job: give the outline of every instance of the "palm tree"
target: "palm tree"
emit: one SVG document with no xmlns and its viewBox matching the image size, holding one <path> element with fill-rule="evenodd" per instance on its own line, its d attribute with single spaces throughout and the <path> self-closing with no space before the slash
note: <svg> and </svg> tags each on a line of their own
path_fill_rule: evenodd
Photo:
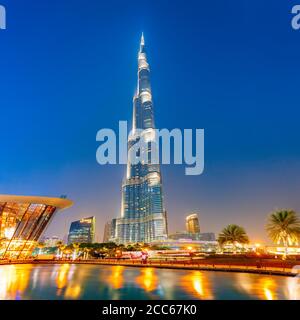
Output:
<svg viewBox="0 0 300 320">
<path fill-rule="evenodd" d="M 273 212 L 269 217 L 266 227 L 269 236 L 274 243 L 278 244 L 283 243 L 285 249 L 284 258 L 286 257 L 287 253 L 288 246 L 293 244 L 297 244 L 300 236 L 300 220 L 297 214 L 294 210 L 286 209 L 282 209 Z"/>
<path fill-rule="evenodd" d="M 86 260 L 89 258 L 89 254 L 92 249 L 87 247 L 86 246 L 83 250 L 84 254 L 83 258 Z"/>
<path fill-rule="evenodd" d="M 71 246 L 73 253 L 73 260 L 75 260 L 77 256 L 78 248 L 79 250 L 80 244 L 78 243 L 72 243 Z"/>
<path fill-rule="evenodd" d="M 57 245 L 58 250 L 57 255 L 62 257 L 63 253 L 64 249 L 65 251 L 66 246 L 62 241 L 59 241 L 58 240 Z"/>
<path fill-rule="evenodd" d="M 246 233 L 244 228 L 240 226 L 234 224 L 230 224 L 222 230 L 222 231 L 219 235 L 218 240 L 219 244 L 221 247 L 226 244 L 232 244 L 233 246 L 234 253 L 236 253 L 237 247 L 235 246 L 239 243 L 241 244 L 245 244 L 249 243 L 249 239 Z"/>
</svg>

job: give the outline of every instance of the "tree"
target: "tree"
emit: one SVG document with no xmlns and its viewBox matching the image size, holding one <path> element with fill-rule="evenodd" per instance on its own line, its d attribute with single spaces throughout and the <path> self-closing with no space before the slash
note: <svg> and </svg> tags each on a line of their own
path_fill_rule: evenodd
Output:
<svg viewBox="0 0 300 320">
<path fill-rule="evenodd" d="M 240 226 L 234 224 L 230 224 L 222 230 L 218 237 L 218 241 L 220 246 L 223 247 L 223 245 L 228 244 L 232 244 L 233 246 L 234 253 L 236 253 L 237 249 L 237 245 L 238 243 L 242 244 L 246 244 L 249 243 L 249 239 L 244 228 Z"/>
<path fill-rule="evenodd" d="M 88 247 L 86 247 L 83 249 L 84 255 L 83 257 L 86 261 L 89 257 L 89 254 L 92 249 Z"/>
<path fill-rule="evenodd" d="M 289 245 L 297 244 L 300 236 L 300 222 L 299 218 L 294 210 L 286 209 L 280 209 L 282 210 L 277 210 L 270 214 L 266 228 L 268 235 L 274 243 L 278 244 L 283 243 L 285 248 L 284 257 L 285 258 L 287 254 L 287 250 Z"/>
<path fill-rule="evenodd" d="M 62 241 L 58 241 L 56 247 L 57 245 L 58 250 L 57 255 L 61 257 L 63 256 L 63 253 L 66 247 L 66 246 Z"/>
<path fill-rule="evenodd" d="M 151 245 L 150 249 L 153 250 L 162 250 L 160 251 L 166 250 L 170 250 L 170 247 L 169 246 L 163 245 L 153 244 L 155 245 Z"/>
<path fill-rule="evenodd" d="M 71 248 L 73 252 L 73 259 L 74 261 L 77 257 L 78 249 L 80 248 L 80 244 L 78 243 L 72 243 L 71 246 Z"/>
</svg>

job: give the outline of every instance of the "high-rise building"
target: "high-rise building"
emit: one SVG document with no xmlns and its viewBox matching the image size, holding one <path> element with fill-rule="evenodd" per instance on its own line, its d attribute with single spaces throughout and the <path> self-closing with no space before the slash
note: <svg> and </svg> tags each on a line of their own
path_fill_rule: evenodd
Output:
<svg viewBox="0 0 300 320">
<path fill-rule="evenodd" d="M 72 206 L 73 202 L 64 198 L 54 198 L 42 197 L 24 196 L 0 195 L 0 259 L 27 259 L 32 253 L 44 231 L 55 214 L 56 211 L 60 209 L 65 209 Z"/>
<path fill-rule="evenodd" d="M 103 239 L 103 243 L 105 243 L 109 242 L 110 238 L 111 238 L 112 226 L 112 222 L 110 221 L 106 223 L 104 229 Z"/>
<path fill-rule="evenodd" d="M 144 38 L 142 34 L 140 45 L 140 49 L 138 55 L 138 79 L 137 90 L 133 100 L 133 125 L 132 132 L 128 140 L 128 147 L 129 149 L 142 139 L 147 142 L 147 148 L 140 148 L 139 153 L 140 158 L 149 159 L 135 164 L 132 158 L 137 156 L 129 152 L 127 168 L 127 175 L 122 187 L 122 200 L 121 217 L 116 220 L 116 241 L 120 243 L 125 243 L 144 242 L 149 243 L 156 240 L 163 240 L 167 238 L 167 219 L 163 201 L 162 188 L 162 181 L 159 164 L 153 164 L 152 157 L 151 143 L 155 137 L 154 131 L 155 127 L 151 88 L 150 81 L 150 70 L 146 55 Z"/>
<path fill-rule="evenodd" d="M 95 217 L 87 217 L 89 218 L 84 218 L 80 220 L 72 222 L 70 226 L 68 237 L 68 244 L 77 243 L 92 243 L 94 242 L 95 232 Z"/>
<path fill-rule="evenodd" d="M 200 233 L 200 227 L 198 215 L 197 213 L 191 213 L 193 214 L 189 214 L 186 218 L 186 228 L 187 232 L 192 234 L 199 233 Z"/>
<path fill-rule="evenodd" d="M 115 218 L 105 224 L 103 238 L 103 243 L 112 242 L 116 242 L 116 223 L 117 219 Z"/>
</svg>

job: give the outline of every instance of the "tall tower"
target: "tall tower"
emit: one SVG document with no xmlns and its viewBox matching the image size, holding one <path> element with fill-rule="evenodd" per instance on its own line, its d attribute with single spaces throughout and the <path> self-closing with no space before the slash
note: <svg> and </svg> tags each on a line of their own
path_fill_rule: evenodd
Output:
<svg viewBox="0 0 300 320">
<path fill-rule="evenodd" d="M 150 243 L 156 240 L 162 240 L 167 239 L 167 219 L 163 201 L 162 188 L 162 182 L 159 164 L 151 164 L 152 155 L 151 144 L 155 139 L 154 128 L 155 130 L 152 96 L 150 81 L 150 70 L 146 54 L 144 37 L 142 33 L 138 58 L 138 77 L 137 90 L 133 100 L 133 125 L 131 134 L 128 140 L 128 147 L 129 149 L 143 138 L 147 143 L 145 148 L 141 148 L 138 152 L 140 157 L 147 160 L 134 164 L 131 158 L 136 156 L 129 153 L 128 157 L 127 172 L 126 178 L 122 186 L 122 200 L 121 217 L 116 220 L 116 241 L 124 244 L 128 243 L 141 242 Z"/>
</svg>

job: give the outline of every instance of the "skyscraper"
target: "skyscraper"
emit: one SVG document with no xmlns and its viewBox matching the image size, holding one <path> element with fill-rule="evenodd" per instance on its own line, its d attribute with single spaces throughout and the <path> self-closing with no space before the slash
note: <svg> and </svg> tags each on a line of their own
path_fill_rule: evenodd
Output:
<svg viewBox="0 0 300 320">
<path fill-rule="evenodd" d="M 70 226 L 68 238 L 68 244 L 75 243 L 92 243 L 94 242 L 95 232 L 95 217 L 88 217 L 90 218 L 86 218 L 76 221 L 72 222 Z"/>
<path fill-rule="evenodd" d="M 191 213 L 193 214 L 189 214 L 186 218 L 186 228 L 187 232 L 192 234 L 199 233 L 200 233 L 200 226 L 199 222 L 198 215 L 197 213 Z"/>
<path fill-rule="evenodd" d="M 103 239 L 103 243 L 105 243 L 109 242 L 110 238 L 111 238 L 112 226 L 112 222 L 110 221 L 106 223 L 104 229 Z"/>
<path fill-rule="evenodd" d="M 155 164 L 151 163 L 152 156 L 151 143 L 154 143 L 153 136 L 155 139 L 154 128 L 155 130 L 152 96 L 150 81 L 150 70 L 146 54 L 144 38 L 142 34 L 140 45 L 140 49 L 138 55 L 138 77 L 137 90 L 133 100 L 133 126 L 131 134 L 128 140 L 128 147 L 129 149 L 143 138 L 147 143 L 146 148 L 141 148 L 138 152 L 141 159 L 144 154 L 146 160 L 133 165 L 132 158 L 138 155 L 129 153 L 128 158 L 127 171 L 127 175 L 122 187 L 122 200 L 121 217 L 116 220 L 116 241 L 120 243 L 145 242 L 149 243 L 156 240 L 163 240 L 167 238 L 167 220 L 166 213 L 163 202 L 162 187 L 162 182 L 159 164 Z"/>
<path fill-rule="evenodd" d="M 115 237 L 116 237 L 116 223 L 117 219 L 115 218 L 110 221 L 107 222 L 104 227 L 103 242 L 104 243 L 111 242 L 115 242 L 117 241 Z"/>
</svg>

